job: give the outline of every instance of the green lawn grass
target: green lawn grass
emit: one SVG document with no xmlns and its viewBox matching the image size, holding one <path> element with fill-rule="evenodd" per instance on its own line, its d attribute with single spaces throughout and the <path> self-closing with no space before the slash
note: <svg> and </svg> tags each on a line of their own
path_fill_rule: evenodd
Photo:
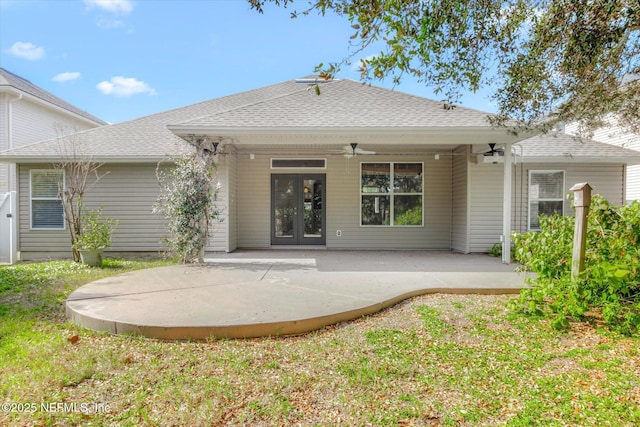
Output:
<svg viewBox="0 0 640 427">
<path fill-rule="evenodd" d="M 298 337 L 194 342 L 166 342 L 127 336 L 113 336 L 80 328 L 64 319 L 64 300 L 76 288 L 89 281 L 135 269 L 167 264 L 163 262 L 107 260 L 103 269 L 89 268 L 67 261 L 0 266 L 0 425 L 322 425 L 364 425 L 527 426 L 531 425 L 640 426 L 640 340 L 600 331 L 593 325 L 573 324 L 570 332 L 557 332 L 541 319 L 518 316 L 506 308 L 509 296 L 434 295 L 415 298 L 378 314 Z"/>
</svg>

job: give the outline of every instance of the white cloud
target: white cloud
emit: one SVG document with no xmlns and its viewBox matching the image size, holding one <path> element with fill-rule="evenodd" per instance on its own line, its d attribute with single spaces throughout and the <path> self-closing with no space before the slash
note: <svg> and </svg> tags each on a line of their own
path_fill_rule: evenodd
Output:
<svg viewBox="0 0 640 427">
<path fill-rule="evenodd" d="M 15 42 L 7 51 L 8 53 L 18 57 L 33 61 L 38 60 L 43 58 L 45 53 L 44 48 L 35 46 L 31 43 L 27 42 Z"/>
<path fill-rule="evenodd" d="M 129 78 L 121 76 L 115 76 L 110 79 L 110 81 L 102 81 L 97 85 L 97 89 L 106 95 L 112 95 L 120 97 L 125 97 L 146 92 L 149 96 L 157 95 L 157 92 L 146 83 L 144 81 L 140 81 L 134 78 Z"/>
<path fill-rule="evenodd" d="M 129 13 L 133 10 L 133 5 L 131 1 L 127 0 L 83 0 L 89 9 L 90 8 L 96 7 L 105 11 L 117 14 L 121 14 L 125 15 Z"/>
<path fill-rule="evenodd" d="M 98 20 L 96 24 L 99 28 L 103 30 L 107 30 L 121 28 L 125 27 L 125 23 L 123 21 L 119 20 L 111 20 L 102 18 Z"/>
<path fill-rule="evenodd" d="M 78 72 L 64 72 L 54 76 L 52 80 L 55 81 L 60 82 L 64 82 L 79 79 L 81 74 Z"/>
<path fill-rule="evenodd" d="M 357 71 L 359 72 L 363 64 L 363 62 L 369 61 L 373 59 L 378 55 L 374 54 L 373 54 L 352 63 L 351 70 L 352 71 Z"/>
</svg>

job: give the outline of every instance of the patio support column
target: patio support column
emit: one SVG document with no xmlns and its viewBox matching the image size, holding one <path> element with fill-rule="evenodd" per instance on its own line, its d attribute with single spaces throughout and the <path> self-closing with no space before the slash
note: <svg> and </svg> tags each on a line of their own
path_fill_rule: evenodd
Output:
<svg viewBox="0 0 640 427">
<path fill-rule="evenodd" d="M 504 149 L 504 166 L 503 203 L 503 220 L 502 253 L 502 262 L 509 265 L 511 261 L 511 218 L 512 184 L 512 164 L 511 143 L 506 143 Z"/>
</svg>

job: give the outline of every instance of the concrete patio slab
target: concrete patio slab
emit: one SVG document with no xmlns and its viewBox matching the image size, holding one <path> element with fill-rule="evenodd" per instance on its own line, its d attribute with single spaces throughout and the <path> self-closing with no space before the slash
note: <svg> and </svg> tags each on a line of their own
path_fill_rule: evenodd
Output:
<svg viewBox="0 0 640 427">
<path fill-rule="evenodd" d="M 67 301 L 67 315 L 71 321 L 91 329 L 118 334 L 135 334 L 158 339 L 181 339 L 242 338 L 299 334 L 379 311 L 409 297 L 429 293 L 467 293 L 490 294 L 517 293 L 525 284 L 525 274 L 515 272 L 516 265 L 503 265 L 499 259 L 483 255 L 465 255 L 446 252 L 416 251 L 319 251 L 272 250 L 268 251 L 239 251 L 229 254 L 216 254 L 209 257 L 204 265 L 179 265 L 132 272 L 99 280 L 83 286 L 71 294 Z"/>
</svg>

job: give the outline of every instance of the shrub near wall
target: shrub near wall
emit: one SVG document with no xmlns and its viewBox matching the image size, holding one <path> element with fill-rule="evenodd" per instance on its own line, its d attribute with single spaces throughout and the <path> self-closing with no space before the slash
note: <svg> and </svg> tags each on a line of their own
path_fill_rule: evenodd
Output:
<svg viewBox="0 0 640 427">
<path fill-rule="evenodd" d="M 516 247 L 515 258 L 527 269 L 538 273 L 531 289 L 523 290 L 519 299 L 514 303 L 516 309 L 529 314 L 551 316 L 555 328 L 567 328 L 570 320 L 602 317 L 604 323 L 617 332 L 629 335 L 639 334 L 640 327 L 640 201 L 618 207 L 611 205 L 603 198 L 597 195 L 592 198 L 588 221 L 588 233 L 584 272 L 575 280 L 571 280 L 571 261 L 575 218 L 558 216 L 542 217 L 540 221 L 541 231 L 513 235 Z"/>
</svg>

